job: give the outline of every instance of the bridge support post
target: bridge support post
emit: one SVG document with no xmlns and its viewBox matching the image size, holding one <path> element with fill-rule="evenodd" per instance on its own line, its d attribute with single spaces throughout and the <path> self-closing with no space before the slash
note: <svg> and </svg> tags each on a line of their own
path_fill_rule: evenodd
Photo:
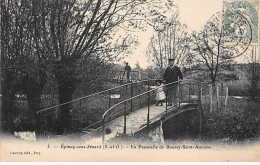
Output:
<svg viewBox="0 0 260 165">
<path fill-rule="evenodd" d="M 102 136 L 102 140 L 103 148 L 104 150 L 105 137 L 105 121 L 106 120 L 102 119 L 102 125 L 103 123 L 102 132 L 103 130 Z"/>
<path fill-rule="evenodd" d="M 150 108 L 150 92 L 148 92 L 148 102 L 147 104 L 148 108 L 147 119 L 147 131 L 149 131 L 149 122 Z M 148 81 L 148 91 L 150 90 L 150 85 Z"/>
<path fill-rule="evenodd" d="M 168 107 L 167 108 L 168 104 L 167 106 L 168 102 L 167 104 L 168 100 L 168 90 L 166 85 L 166 96 L 165 100 L 166 106 L 166 115 L 167 113 L 167 109 Z"/>
<path fill-rule="evenodd" d="M 121 80 L 121 71 L 118 72 L 117 81 L 116 79 L 117 83 L 121 83 L 120 78 Z"/>
<path fill-rule="evenodd" d="M 130 87 L 131 89 L 131 93 L 130 91 L 131 95 L 131 99 L 133 96 L 133 84 L 131 83 Z M 130 104 L 131 110 L 130 109 L 131 113 L 133 111 L 132 100 L 133 99 L 130 100 L 131 106 Z"/>
<path fill-rule="evenodd" d="M 220 85 L 216 84 L 216 93 L 217 101 L 217 105 L 216 108 L 218 112 L 219 106 L 219 86 Z"/>
<path fill-rule="evenodd" d="M 110 109 L 111 105 L 111 90 L 109 90 L 109 105 L 108 105 Z M 108 122 L 110 122 L 110 112 L 109 110 L 109 115 Z"/>
<path fill-rule="evenodd" d="M 111 90 L 109 90 L 109 104 L 108 106 L 110 109 L 111 105 Z"/>
<path fill-rule="evenodd" d="M 147 114 L 147 132 L 149 132 L 149 114 Z"/>
<path fill-rule="evenodd" d="M 128 91 L 128 85 L 126 85 L 125 88 L 125 92 L 126 100 L 128 97 L 128 93 L 127 95 Z"/>
<path fill-rule="evenodd" d="M 138 99 L 139 97 L 139 108 L 141 108 L 141 97 L 139 96 Z M 138 94 L 140 95 L 141 91 L 140 90 L 140 85 L 138 85 Z"/>
<path fill-rule="evenodd" d="M 182 103 L 182 99 L 183 95 L 182 97 L 183 92 L 182 94 L 183 90 L 182 84 L 180 84 L 180 103 Z"/>
<path fill-rule="evenodd" d="M 221 94 L 220 99 L 220 106 L 223 107 L 223 92 L 224 94 L 223 89 L 223 82 L 221 82 L 221 87 L 220 96 Z"/>
<path fill-rule="evenodd" d="M 82 104 L 80 99 L 80 128 L 82 128 Z"/>
<path fill-rule="evenodd" d="M 110 76 L 110 80 L 112 83 L 114 78 L 115 78 L 113 73 L 113 69 L 112 72 Z M 113 77 L 112 78 L 112 76 L 113 76 Z"/>
<path fill-rule="evenodd" d="M 178 76 L 178 105 L 180 108 L 180 102 L 181 104 L 180 99 L 180 80 Z"/>
<path fill-rule="evenodd" d="M 201 137 L 202 123 L 201 122 L 202 108 L 202 85 L 200 82 L 199 87 L 199 95 L 198 106 L 199 120 L 199 137 Z"/>
<path fill-rule="evenodd" d="M 190 104 L 190 100 L 191 90 L 191 80 L 189 83 L 188 95 L 189 93 L 189 102 Z"/>
<path fill-rule="evenodd" d="M 200 95 L 201 101 L 203 97 L 202 84 L 200 81 L 200 91 L 201 91 Z"/>
<path fill-rule="evenodd" d="M 124 102 L 124 134 L 126 134 L 126 102 Z"/>
</svg>

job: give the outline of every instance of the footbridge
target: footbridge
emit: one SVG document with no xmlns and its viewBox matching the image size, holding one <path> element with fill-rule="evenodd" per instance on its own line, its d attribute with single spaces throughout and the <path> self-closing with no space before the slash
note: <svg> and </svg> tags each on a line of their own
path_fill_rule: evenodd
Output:
<svg viewBox="0 0 260 165">
<path fill-rule="evenodd" d="M 107 81 L 109 81 L 111 82 L 123 84 L 131 82 L 136 82 L 146 80 L 148 80 L 148 73 L 147 73 L 143 71 L 138 70 L 134 70 L 130 72 L 130 76 L 128 80 L 127 77 L 126 71 L 120 70 L 113 70 L 111 71 L 107 74 L 105 76 L 103 79 Z"/>
<path fill-rule="evenodd" d="M 184 114 L 192 118 L 196 118 L 197 132 L 201 132 L 201 124 L 203 121 L 203 112 L 201 103 L 203 92 L 208 86 L 196 81 L 188 80 L 178 81 L 163 85 L 166 95 L 166 99 L 162 106 L 160 105 L 156 106 L 156 95 L 157 87 L 155 83 L 156 79 L 152 79 L 148 80 L 145 80 L 123 84 L 113 88 L 102 91 L 55 106 L 44 109 L 37 112 L 39 120 L 43 123 L 39 125 L 45 125 L 43 129 L 50 131 L 54 131 L 56 126 L 62 127 L 59 116 L 60 118 L 62 111 L 70 111 L 70 133 L 81 133 L 87 139 L 100 138 L 100 142 L 106 143 L 119 135 L 129 135 L 134 136 L 146 134 L 154 140 L 159 141 L 163 141 L 163 129 L 167 129 L 167 124 L 174 122 L 178 116 Z M 178 106 L 167 106 L 167 100 L 168 94 L 165 88 L 172 88 L 173 86 L 177 86 Z"/>
</svg>

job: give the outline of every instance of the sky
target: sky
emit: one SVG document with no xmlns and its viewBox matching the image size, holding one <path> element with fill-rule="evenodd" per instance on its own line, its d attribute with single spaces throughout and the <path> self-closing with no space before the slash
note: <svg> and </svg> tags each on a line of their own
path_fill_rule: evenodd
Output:
<svg viewBox="0 0 260 165">
<path fill-rule="evenodd" d="M 197 31 L 201 29 L 202 27 L 211 16 L 215 13 L 222 10 L 222 0 L 175 0 L 175 5 L 176 3 L 179 7 L 180 15 L 179 14 L 180 20 L 181 22 L 186 24 L 191 30 L 195 30 Z M 149 61 L 146 55 L 146 49 L 149 43 L 149 39 L 152 35 L 152 31 L 147 30 L 146 32 L 135 32 L 136 35 L 139 36 L 139 43 L 140 43 L 129 57 L 125 58 L 124 61 L 119 62 L 122 64 L 127 61 L 132 68 L 134 68 L 137 60 L 142 68 L 145 68 L 150 65 Z"/>
<path fill-rule="evenodd" d="M 210 17 L 214 14 L 223 10 L 223 0 L 176 0 L 173 2 L 179 6 L 180 16 L 179 14 L 180 20 L 181 22 L 185 24 L 192 30 L 199 31 Z M 140 43 L 129 57 L 125 58 L 125 60 L 120 62 L 122 64 L 127 61 L 132 68 L 134 68 L 137 61 L 138 61 L 141 67 L 141 68 L 145 68 L 150 65 L 149 61 L 146 55 L 146 49 L 149 43 L 149 39 L 152 35 L 152 31 L 147 30 L 149 31 L 143 32 L 136 32 L 135 34 L 139 37 L 139 41 Z M 243 61 L 245 57 L 240 57 L 237 61 Z"/>
<path fill-rule="evenodd" d="M 179 7 L 180 13 L 180 18 L 181 22 L 187 24 L 192 30 L 196 30 L 196 31 L 200 30 L 200 29 L 212 15 L 222 10 L 222 0 L 175 0 L 175 1 Z"/>
</svg>

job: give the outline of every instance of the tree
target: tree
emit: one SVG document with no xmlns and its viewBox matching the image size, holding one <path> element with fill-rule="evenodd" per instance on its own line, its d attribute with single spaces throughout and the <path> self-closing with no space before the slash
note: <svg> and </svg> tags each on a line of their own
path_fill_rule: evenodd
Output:
<svg viewBox="0 0 260 165">
<path fill-rule="evenodd" d="M 210 18 L 204 26 L 202 30 L 198 33 L 194 32 L 192 33 L 194 43 L 193 50 L 194 50 L 193 54 L 198 56 L 194 57 L 195 63 L 200 64 L 197 66 L 205 65 L 206 69 L 209 73 L 211 79 L 211 83 L 214 85 L 216 81 L 217 76 L 220 69 L 224 68 L 226 66 L 230 66 L 234 58 L 243 55 L 247 50 L 250 44 L 251 40 L 242 40 L 242 37 L 232 38 L 237 43 L 230 44 L 226 41 L 230 41 L 230 37 L 235 31 L 229 24 L 225 24 L 221 19 L 222 17 L 221 13 L 217 13 Z M 240 21 L 246 22 L 248 24 L 247 20 L 243 16 L 239 17 Z M 252 38 L 252 33 L 251 36 Z"/>
<path fill-rule="evenodd" d="M 77 84 L 81 82 L 86 76 L 95 75 L 99 75 L 89 71 L 89 65 L 92 65 L 92 68 L 97 68 L 93 71 L 98 71 L 98 63 L 93 67 L 92 62 L 94 58 L 99 60 L 103 64 L 112 59 L 115 60 L 120 52 L 125 51 L 132 42 L 131 37 L 126 37 L 122 38 L 116 42 L 113 42 L 116 30 L 115 28 L 120 26 L 123 23 L 127 24 L 127 17 L 134 15 L 133 10 L 128 10 L 133 8 L 137 5 L 144 2 L 140 1 L 107 0 L 90 0 L 85 2 L 74 0 L 65 0 L 45 1 L 41 0 L 39 4 L 39 11 L 41 11 L 41 22 L 40 22 L 44 34 L 42 47 L 49 52 L 49 58 L 52 65 L 51 69 L 58 83 L 59 99 L 60 104 L 71 101 L 73 94 L 76 89 Z M 61 106 L 61 127 L 70 127 L 70 113 L 71 107 L 70 103 L 65 105 Z"/>
<path fill-rule="evenodd" d="M 41 109 L 41 95 L 43 87 L 47 80 L 46 67 L 46 60 L 44 60 L 45 53 L 38 50 L 40 37 L 38 33 L 37 19 L 38 17 L 36 10 L 36 1 L 27 1 L 19 2 L 10 0 L 6 0 L 1 3 L 2 12 L 1 13 L 2 18 L 1 31 L 1 41 L 2 39 L 1 49 L 3 54 L 1 63 L 1 67 L 3 68 L 2 86 L 3 98 L 3 115 L 5 123 L 7 122 L 5 129 L 12 126 L 12 117 L 15 113 L 13 107 L 16 92 L 26 94 L 29 110 L 28 115 L 34 124 L 29 129 L 35 129 L 35 125 L 36 121 L 35 117 L 36 111 Z"/>
<path fill-rule="evenodd" d="M 130 26 L 134 26 L 133 22 L 130 23 L 131 18 L 138 14 L 133 7 L 146 2 L 141 1 L 109 0 L 90 0 L 86 1 L 74 0 L 26 0 L 22 1 L 4 0 L 1 3 L 3 23 L 1 24 L 2 42 L 1 49 L 5 54 L 1 64 L 4 69 L 2 90 L 5 110 L 9 110 L 13 103 L 15 93 L 22 91 L 26 93 L 29 106 L 33 113 L 30 113 L 33 119 L 35 116 L 35 112 L 41 108 L 41 96 L 42 90 L 46 82 L 50 78 L 56 80 L 58 85 L 59 103 L 65 103 L 72 100 L 73 94 L 80 83 L 87 81 L 94 85 L 95 81 L 101 80 L 101 78 L 109 66 L 109 61 L 114 61 L 119 60 L 118 55 L 123 52 L 128 50 L 132 43 L 136 43 L 130 35 L 122 36 L 116 36 L 116 33 L 122 24 Z M 70 128 L 70 117 L 71 105 L 69 104 L 60 107 L 61 115 L 61 127 Z"/>
<path fill-rule="evenodd" d="M 186 25 L 180 23 L 179 18 L 178 20 L 179 14 L 178 10 L 177 10 L 173 13 L 172 13 L 171 17 L 167 19 L 161 19 L 162 15 L 158 15 L 158 18 L 154 18 L 151 23 L 148 24 L 153 27 L 155 34 L 151 37 L 149 45 L 146 52 L 148 56 L 155 65 L 156 66 L 161 69 L 160 73 L 162 76 L 164 68 L 167 66 L 168 61 L 167 59 L 171 57 L 175 57 L 175 65 L 179 66 L 183 66 L 187 64 L 188 60 L 187 60 L 190 54 L 190 49 L 191 37 L 188 31 L 188 29 Z"/>
</svg>

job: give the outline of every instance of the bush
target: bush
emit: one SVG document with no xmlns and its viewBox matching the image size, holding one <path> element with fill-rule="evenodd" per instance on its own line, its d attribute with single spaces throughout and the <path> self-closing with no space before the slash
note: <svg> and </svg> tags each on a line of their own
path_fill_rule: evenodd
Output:
<svg viewBox="0 0 260 165">
<path fill-rule="evenodd" d="M 234 81 L 231 81 L 233 82 L 229 81 L 225 83 L 228 85 L 229 91 L 229 95 L 232 96 L 249 96 L 249 91 L 248 86 L 249 88 L 249 82 L 246 80 L 238 80 Z"/>
<path fill-rule="evenodd" d="M 260 134 L 260 105 L 257 103 L 250 100 L 243 99 L 239 99 L 229 98 L 229 102 L 227 107 L 223 107 L 219 109 L 215 113 L 211 114 L 207 111 L 205 116 L 206 118 L 202 136 L 203 140 L 219 140 L 227 142 L 234 142 L 254 141 L 258 139 Z"/>
</svg>

